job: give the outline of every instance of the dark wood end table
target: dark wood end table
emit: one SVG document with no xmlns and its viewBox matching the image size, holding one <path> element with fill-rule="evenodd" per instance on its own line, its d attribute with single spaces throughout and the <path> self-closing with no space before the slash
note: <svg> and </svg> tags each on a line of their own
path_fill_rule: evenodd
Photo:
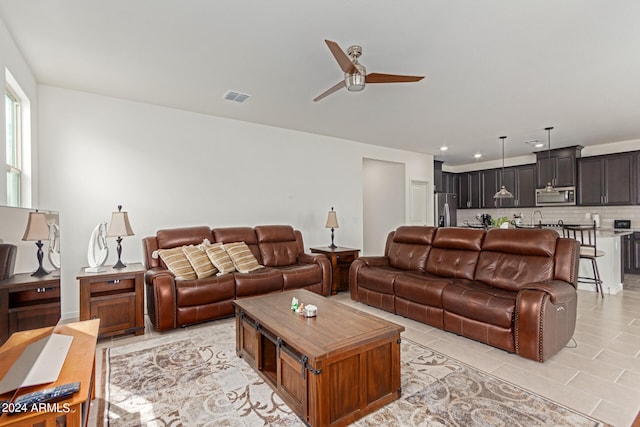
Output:
<svg viewBox="0 0 640 427">
<path fill-rule="evenodd" d="M 80 284 L 80 320 L 101 319 L 100 325 L 99 338 L 131 333 L 138 335 L 144 334 L 144 275 L 146 270 L 141 263 L 130 263 L 125 268 L 117 269 L 110 266 L 105 267 L 105 271 L 97 272 L 87 272 L 83 268 L 76 277 Z"/>
<path fill-rule="evenodd" d="M 352 262 L 358 258 L 360 250 L 352 248 L 338 246 L 337 248 L 323 247 L 314 247 L 310 248 L 311 252 L 325 255 L 330 260 L 332 268 L 332 279 L 331 294 L 334 295 L 339 291 L 349 291 L 349 270 Z"/>
</svg>

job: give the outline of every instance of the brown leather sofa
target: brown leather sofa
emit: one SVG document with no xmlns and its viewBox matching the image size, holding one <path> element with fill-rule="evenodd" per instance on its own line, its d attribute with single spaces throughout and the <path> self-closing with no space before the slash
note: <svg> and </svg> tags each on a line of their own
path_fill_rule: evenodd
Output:
<svg viewBox="0 0 640 427">
<path fill-rule="evenodd" d="M 422 226 L 402 226 L 388 234 L 384 256 L 358 258 L 352 264 L 350 270 L 350 294 L 352 299 L 394 313 L 467 337 L 539 362 L 547 360 L 566 345 L 574 333 L 576 316 L 579 247 L 577 241 L 560 237 L 554 230 L 500 229 L 485 230 L 458 228 L 438 228 Z"/>
<path fill-rule="evenodd" d="M 325 296 L 330 294 L 331 267 L 328 259 L 322 255 L 306 254 L 301 233 L 287 225 L 266 225 L 254 227 L 209 228 L 205 226 L 159 230 L 155 236 L 143 238 L 144 263 L 147 269 L 145 280 L 148 313 L 156 330 L 160 331 L 234 315 L 233 299 L 292 289 L 304 288 Z M 205 240 L 222 243 L 245 242 L 263 268 L 249 273 L 234 273 L 191 280 L 177 280 L 160 258 L 154 255 L 157 250 L 200 244 Z"/>
</svg>

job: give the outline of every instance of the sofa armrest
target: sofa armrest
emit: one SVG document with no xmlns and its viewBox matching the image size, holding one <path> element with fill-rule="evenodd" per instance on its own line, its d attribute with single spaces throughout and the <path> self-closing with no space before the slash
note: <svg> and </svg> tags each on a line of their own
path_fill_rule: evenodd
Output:
<svg viewBox="0 0 640 427">
<path fill-rule="evenodd" d="M 360 257 L 354 260 L 351 264 L 349 272 L 349 287 L 351 300 L 359 301 L 358 290 L 358 274 L 361 268 L 376 267 L 382 267 L 389 266 L 390 262 L 388 256 L 369 256 L 365 257 Z"/>
<path fill-rule="evenodd" d="M 327 257 L 321 254 L 300 253 L 298 256 L 298 262 L 308 264 L 316 264 L 321 267 L 322 275 L 322 290 L 321 294 L 325 296 L 331 295 L 332 276 L 331 263 Z"/>
<path fill-rule="evenodd" d="M 539 362 L 543 362 L 561 350 L 569 341 L 574 334 L 577 314 L 577 293 L 571 284 L 561 281 L 530 283 L 518 293 L 516 301 L 515 323 L 514 328 L 516 353 L 521 356 Z"/>
<path fill-rule="evenodd" d="M 147 301 L 147 312 L 156 330 L 160 331 L 177 328 L 176 319 L 176 302 L 175 277 L 169 270 L 161 268 L 151 268 L 145 274 L 145 282 Z"/>
<path fill-rule="evenodd" d="M 572 284 L 558 280 L 552 280 L 550 281 L 529 283 L 522 288 L 524 289 L 541 291 L 548 294 L 552 303 L 555 304 L 564 304 L 576 298 L 576 289 Z"/>
</svg>

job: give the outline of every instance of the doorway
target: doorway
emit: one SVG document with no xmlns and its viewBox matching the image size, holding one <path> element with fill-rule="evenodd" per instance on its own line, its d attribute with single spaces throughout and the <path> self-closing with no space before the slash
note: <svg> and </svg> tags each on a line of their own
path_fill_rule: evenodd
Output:
<svg viewBox="0 0 640 427">
<path fill-rule="evenodd" d="M 383 255 L 388 233 L 406 222 L 405 164 L 364 158 L 363 165 L 363 255 L 371 256 L 376 255 Z"/>
</svg>

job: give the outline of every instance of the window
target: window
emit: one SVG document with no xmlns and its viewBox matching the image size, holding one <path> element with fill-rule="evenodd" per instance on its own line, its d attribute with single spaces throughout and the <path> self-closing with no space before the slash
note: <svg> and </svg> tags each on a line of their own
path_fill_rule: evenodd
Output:
<svg viewBox="0 0 640 427">
<path fill-rule="evenodd" d="M 6 142 L 7 206 L 21 207 L 21 190 L 22 178 L 21 155 L 21 105 L 20 100 L 11 89 L 7 87 L 5 94 L 6 135 Z"/>
</svg>

